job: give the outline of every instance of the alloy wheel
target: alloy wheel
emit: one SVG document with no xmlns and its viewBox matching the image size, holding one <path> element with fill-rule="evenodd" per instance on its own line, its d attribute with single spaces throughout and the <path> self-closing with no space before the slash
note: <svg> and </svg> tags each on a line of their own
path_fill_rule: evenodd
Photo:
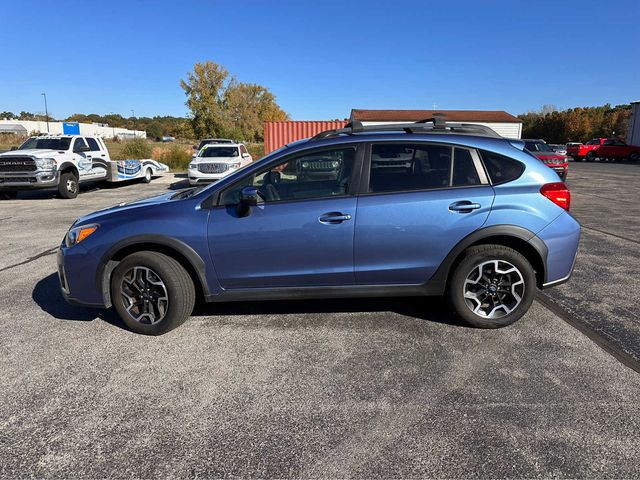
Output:
<svg viewBox="0 0 640 480">
<path fill-rule="evenodd" d="M 68 179 L 66 185 L 67 191 L 70 193 L 75 194 L 77 190 L 77 182 L 73 179 Z"/>
<path fill-rule="evenodd" d="M 525 289 L 525 283 L 522 273 L 512 264 L 503 260 L 489 260 L 475 266 L 467 276 L 463 288 L 463 293 L 466 305 L 475 314 L 482 317 L 492 319 L 506 316 L 516 308 L 523 300 Z"/>
<path fill-rule="evenodd" d="M 128 315 L 135 321 L 144 324 L 153 325 L 163 320 L 167 313 L 169 302 L 167 289 L 164 283 L 158 274 L 148 267 L 137 266 L 132 268 L 123 276 L 120 288 L 120 292 Z"/>
</svg>

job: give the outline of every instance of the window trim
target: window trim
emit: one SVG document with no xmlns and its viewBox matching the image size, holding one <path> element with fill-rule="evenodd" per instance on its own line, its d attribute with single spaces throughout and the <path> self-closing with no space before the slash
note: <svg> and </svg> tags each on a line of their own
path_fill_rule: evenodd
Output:
<svg viewBox="0 0 640 480">
<path fill-rule="evenodd" d="M 349 191 L 343 195 L 280 200 L 261 203 L 266 204 L 280 204 L 296 202 L 333 199 L 353 197 L 357 195 L 359 188 L 364 151 L 363 142 L 355 142 L 353 143 L 336 144 L 313 148 L 299 150 L 283 156 L 274 159 L 256 169 L 249 172 L 239 178 L 234 182 L 213 194 L 210 198 L 212 200 L 205 200 L 204 204 L 209 203 L 211 209 L 224 208 L 232 208 L 236 205 L 221 205 L 222 194 L 226 191 L 233 188 L 244 180 L 249 176 L 256 175 L 273 166 L 282 163 L 290 161 L 298 157 L 310 155 L 326 151 L 342 150 L 351 148 L 355 150 L 352 178 L 349 187 Z"/>
<path fill-rule="evenodd" d="M 483 165 L 478 149 L 471 147 L 462 145 L 430 141 L 410 141 L 404 140 L 395 140 L 368 142 L 362 167 L 361 181 L 358 195 L 368 196 L 373 195 L 400 194 L 407 193 L 437 191 L 467 188 L 473 188 L 490 186 L 491 183 Z M 449 185 L 444 187 L 422 188 L 417 189 L 395 190 L 380 192 L 373 192 L 369 191 L 370 185 L 371 159 L 372 147 L 375 145 L 385 145 L 388 144 L 401 144 L 417 146 L 428 145 L 443 146 L 451 149 L 451 165 L 449 175 Z M 466 150 L 470 152 L 473 160 L 473 164 L 480 180 L 480 184 L 476 185 L 469 185 L 453 186 L 452 181 L 455 161 L 454 158 L 456 148 Z"/>
</svg>

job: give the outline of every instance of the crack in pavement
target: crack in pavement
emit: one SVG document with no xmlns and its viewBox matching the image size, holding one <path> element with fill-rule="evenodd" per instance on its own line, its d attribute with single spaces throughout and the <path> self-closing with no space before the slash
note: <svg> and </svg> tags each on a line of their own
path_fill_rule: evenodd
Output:
<svg viewBox="0 0 640 480">
<path fill-rule="evenodd" d="M 51 255 L 56 253 L 58 247 L 53 247 L 49 249 L 39 253 L 37 255 L 30 257 L 26 260 L 15 264 L 0 268 L 0 273 L 10 269 L 30 263 L 36 260 L 45 256 Z"/>
<path fill-rule="evenodd" d="M 583 225 L 581 225 L 582 228 L 587 230 L 591 230 L 602 234 L 607 235 L 623 240 L 631 242 L 636 244 L 640 244 L 640 241 L 636 240 L 626 237 L 612 233 L 597 229 L 597 228 L 590 227 Z"/>
</svg>

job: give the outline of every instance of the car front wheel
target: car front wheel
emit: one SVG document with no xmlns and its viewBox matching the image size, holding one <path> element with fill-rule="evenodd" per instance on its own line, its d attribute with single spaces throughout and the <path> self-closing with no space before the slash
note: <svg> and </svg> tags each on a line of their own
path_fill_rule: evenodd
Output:
<svg viewBox="0 0 640 480">
<path fill-rule="evenodd" d="M 591 151 L 587 153 L 586 157 L 586 161 L 591 162 L 595 161 L 596 157 L 595 153 Z"/>
<path fill-rule="evenodd" d="M 536 291 L 536 279 L 534 270 L 528 260 L 514 249 L 501 245 L 478 245 L 466 250 L 462 259 L 452 273 L 446 294 L 448 302 L 455 313 L 471 326 L 482 328 L 499 328 L 513 323 L 522 317 L 529 309 L 535 297 Z"/>
<path fill-rule="evenodd" d="M 192 279 L 178 261 L 171 257 L 157 252 L 144 251 L 132 254 L 123 259 L 114 270 L 111 281 L 111 296 L 113 305 L 123 322 L 132 330 L 138 333 L 149 335 L 158 335 L 168 332 L 185 322 L 192 312 L 195 302 L 195 289 Z"/>
</svg>

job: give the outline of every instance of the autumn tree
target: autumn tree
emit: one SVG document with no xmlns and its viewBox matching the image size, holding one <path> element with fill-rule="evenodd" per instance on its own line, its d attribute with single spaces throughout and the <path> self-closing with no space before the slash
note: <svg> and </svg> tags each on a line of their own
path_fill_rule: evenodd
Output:
<svg viewBox="0 0 640 480">
<path fill-rule="evenodd" d="M 248 141 L 257 141 L 263 139 L 263 121 L 288 119 L 288 115 L 277 105 L 274 95 L 265 87 L 255 84 L 239 82 L 222 66 L 210 61 L 195 64 L 193 72 L 188 73 L 187 78 L 180 83 L 187 97 L 186 105 L 191 112 L 191 123 L 194 134 L 199 138 L 220 136 L 236 138 Z"/>
</svg>

